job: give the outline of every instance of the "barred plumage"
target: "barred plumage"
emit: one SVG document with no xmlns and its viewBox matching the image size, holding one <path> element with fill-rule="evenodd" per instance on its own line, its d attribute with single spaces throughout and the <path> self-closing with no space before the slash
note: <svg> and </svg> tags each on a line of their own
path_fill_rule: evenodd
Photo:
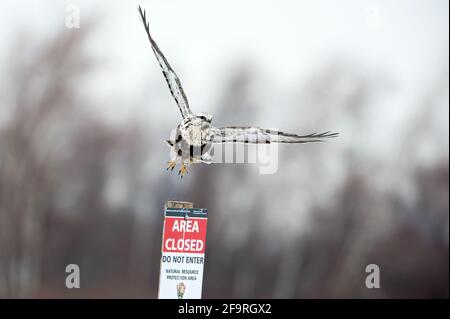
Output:
<svg viewBox="0 0 450 319">
<path fill-rule="evenodd" d="M 244 143 L 259 144 L 282 143 L 298 143 L 321 142 L 328 138 L 338 137 L 338 133 L 333 133 L 329 131 L 322 133 L 316 133 L 305 135 L 300 135 L 282 132 L 277 130 L 254 127 L 237 127 L 233 126 L 220 128 L 216 128 L 211 125 L 212 119 L 211 115 L 203 113 L 194 114 L 190 109 L 188 101 L 178 77 L 152 37 L 150 33 L 145 11 L 139 6 L 138 10 L 153 51 L 159 63 L 172 95 L 175 100 L 183 118 L 181 123 L 176 127 L 176 135 L 174 140 L 167 140 L 166 142 L 172 149 L 176 157 L 169 161 L 167 169 L 173 170 L 177 163 L 181 163 L 181 168 L 179 172 L 182 178 L 187 171 L 187 164 L 200 162 L 207 163 L 212 163 L 212 158 L 209 152 L 211 144 L 216 143 Z"/>
</svg>

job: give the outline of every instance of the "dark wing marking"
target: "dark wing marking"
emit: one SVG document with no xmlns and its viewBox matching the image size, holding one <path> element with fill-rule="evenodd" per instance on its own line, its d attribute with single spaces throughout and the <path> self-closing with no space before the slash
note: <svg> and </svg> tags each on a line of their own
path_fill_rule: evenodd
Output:
<svg viewBox="0 0 450 319">
<path fill-rule="evenodd" d="M 307 135 L 301 135 L 285 133 L 280 131 L 268 129 L 263 129 L 255 127 L 225 127 L 213 129 L 213 133 L 210 142 L 215 143 L 244 143 L 259 144 L 282 143 L 299 143 L 320 142 L 327 138 L 337 137 L 338 133 L 325 132 L 323 133 L 315 133 Z"/>
<path fill-rule="evenodd" d="M 172 95 L 174 98 L 180 110 L 182 117 L 185 118 L 189 115 L 193 114 L 189 107 L 188 101 L 183 89 L 180 81 L 178 77 L 172 68 L 152 37 L 149 30 L 149 24 L 146 19 L 146 14 L 144 9 L 143 11 L 139 5 L 138 9 L 143 23 L 154 53 L 159 63 Z"/>
</svg>

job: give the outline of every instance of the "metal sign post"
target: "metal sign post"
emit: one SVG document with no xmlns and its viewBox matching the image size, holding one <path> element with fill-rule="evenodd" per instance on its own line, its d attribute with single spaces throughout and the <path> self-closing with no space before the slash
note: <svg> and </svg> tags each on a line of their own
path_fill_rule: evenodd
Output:
<svg viewBox="0 0 450 319">
<path fill-rule="evenodd" d="M 187 202 L 168 201 L 165 205 L 164 214 L 165 216 L 163 229 L 162 250 L 158 296 L 159 299 L 200 299 L 202 291 L 203 272 L 205 256 L 207 221 L 207 209 L 193 209 L 193 203 Z"/>
</svg>

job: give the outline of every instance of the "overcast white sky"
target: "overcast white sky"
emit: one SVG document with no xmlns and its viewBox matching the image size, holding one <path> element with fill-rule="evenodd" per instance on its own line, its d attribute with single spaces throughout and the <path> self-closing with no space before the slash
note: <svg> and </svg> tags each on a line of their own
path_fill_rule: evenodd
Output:
<svg viewBox="0 0 450 319">
<path fill-rule="evenodd" d="M 86 1 L 30 0 L 3 0 L 0 4 L 0 60 L 17 31 L 29 31 L 34 37 L 46 37 L 64 27 L 65 7 L 68 3 L 78 4 L 81 12 L 81 28 L 85 19 L 92 15 L 101 18 L 100 28 L 91 38 L 91 50 L 98 57 L 115 66 L 106 73 L 100 74 L 101 87 L 96 87 L 97 94 L 106 96 L 114 90 L 132 94 L 143 88 L 136 81 L 150 79 L 152 72 L 158 71 L 138 17 L 136 5 L 140 4 L 147 10 L 153 35 L 180 76 L 192 102 L 205 108 L 214 95 L 214 90 L 237 60 L 251 60 L 254 65 L 260 66 L 279 83 L 288 85 L 311 72 L 329 58 L 335 56 L 353 57 L 370 66 L 387 68 L 392 74 L 412 87 L 430 74 L 448 55 L 448 1 L 443 0 L 423 1 L 324 1 L 264 0 L 246 1 L 232 0 L 222 1 L 200 0 L 129 1 L 109 0 Z M 205 92 L 205 82 L 208 88 Z"/>
</svg>

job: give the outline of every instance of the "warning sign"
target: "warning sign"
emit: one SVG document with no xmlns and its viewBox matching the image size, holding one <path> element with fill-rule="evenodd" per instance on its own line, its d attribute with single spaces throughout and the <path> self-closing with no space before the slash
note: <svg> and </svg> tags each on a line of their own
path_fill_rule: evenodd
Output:
<svg viewBox="0 0 450 319">
<path fill-rule="evenodd" d="M 170 208 L 166 207 L 163 232 L 161 265 L 158 298 L 163 299 L 200 299 L 202 290 L 203 271 L 205 256 L 206 240 L 207 218 L 207 209 L 181 208 Z"/>
</svg>

